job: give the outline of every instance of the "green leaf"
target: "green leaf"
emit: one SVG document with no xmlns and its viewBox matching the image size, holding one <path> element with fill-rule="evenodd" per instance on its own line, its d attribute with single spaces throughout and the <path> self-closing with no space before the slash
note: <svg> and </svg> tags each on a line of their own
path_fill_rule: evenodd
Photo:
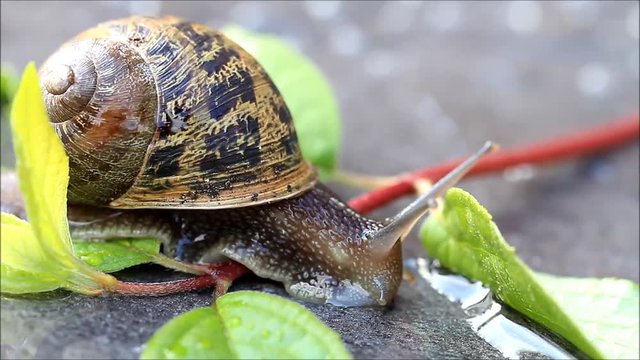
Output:
<svg viewBox="0 0 640 360">
<path fill-rule="evenodd" d="M 336 168 L 341 138 L 341 127 L 340 114 L 336 99 L 329 83 L 317 66 L 278 37 L 269 35 L 254 33 L 234 25 L 229 25 L 222 30 L 229 38 L 236 42 L 255 57 L 268 73 L 284 98 L 291 112 L 304 158 L 320 169 L 322 176 L 328 175 Z"/>
<path fill-rule="evenodd" d="M 268 358 L 351 359 L 352 357 L 342 343 L 340 337 L 303 306 L 278 296 L 254 291 L 240 291 L 227 294 L 218 299 L 214 307 L 193 310 L 178 317 L 167 323 L 152 336 L 142 354 L 141 359 L 229 358 L 244 359 L 261 359 Z"/>
<path fill-rule="evenodd" d="M 470 279 L 479 280 L 490 287 L 498 299 L 527 316 L 567 339 L 587 354 L 595 358 L 614 357 L 624 352 L 617 350 L 613 353 L 607 353 L 612 347 L 605 342 L 610 341 L 609 337 L 617 333 L 617 323 L 613 328 L 604 321 L 596 327 L 567 309 L 575 305 L 570 302 L 559 304 L 568 299 L 565 297 L 554 298 L 556 288 L 550 290 L 544 287 L 548 282 L 542 283 L 539 277 L 523 262 L 517 256 L 514 248 L 508 245 L 488 212 L 469 194 L 459 189 L 451 189 L 446 195 L 443 207 L 436 211 L 426 220 L 421 229 L 420 236 L 428 253 L 439 260 L 447 268 Z M 635 317 L 627 331 L 637 331 L 639 318 Z M 603 320 L 607 309 L 592 308 L 588 311 L 592 314 L 602 311 Z M 597 294 L 582 293 L 583 297 Z M 566 283 L 568 292 L 574 291 Z M 628 351 L 637 351 L 637 348 L 628 348 Z M 630 342 L 626 346 L 634 346 Z"/>
<path fill-rule="evenodd" d="M 0 226 L 1 236 L 0 241 L 2 245 L 0 256 L 2 264 L 18 269 L 26 271 L 37 270 L 46 271 L 51 269 L 47 266 L 49 256 L 46 252 L 40 245 L 34 233 L 31 225 L 25 221 L 11 214 L 4 213 L 0 213 L 1 224 Z"/>
<path fill-rule="evenodd" d="M 100 242 L 94 242 L 74 241 L 75 255 L 94 268 L 103 272 L 109 273 L 118 271 L 133 266 L 149 262 L 152 260 L 153 256 L 159 254 L 161 242 L 155 239 L 119 239 Z"/>
<path fill-rule="evenodd" d="M 30 63 L 26 68 L 12 107 L 11 121 L 16 157 L 16 167 L 21 192 L 24 198 L 27 216 L 42 247 L 47 249 L 54 256 L 61 256 L 65 262 L 71 259 L 68 255 L 72 252 L 72 245 L 69 234 L 66 215 L 67 207 L 66 191 L 69 177 L 68 159 L 61 141 L 50 125 L 41 93 L 37 71 L 34 64 Z"/>
<path fill-rule="evenodd" d="M 340 340 L 340 336 L 329 328 L 312 313 L 302 305 L 278 296 L 255 291 L 241 291 L 227 294 L 219 299 L 216 306 L 225 326 L 226 334 L 234 350 L 240 358 L 310 358 L 314 359 L 323 358 L 352 358 Z"/>
<path fill-rule="evenodd" d="M 52 278 L 49 274 L 40 272 L 32 272 L 16 269 L 4 264 L 0 264 L 1 277 L 0 282 L 0 290 L 2 293 L 21 294 L 44 292 L 54 290 L 60 287 L 61 283 L 60 279 Z"/>
<path fill-rule="evenodd" d="M 616 359 L 640 359 L 640 327 L 638 322 L 640 317 L 640 292 L 638 284 L 628 280 L 612 278 L 590 278 L 562 277 L 537 272 L 536 277 L 545 288 L 555 298 L 562 309 L 584 329 L 590 329 L 584 332 L 590 340 L 600 348 L 601 352 L 609 358 Z"/>
<path fill-rule="evenodd" d="M 1 275 L 0 280 L 0 291 L 4 293 L 12 293 L 16 294 L 42 292 L 52 290 L 59 287 L 64 281 L 46 272 L 31 270 L 39 267 L 39 262 L 45 261 L 48 255 L 40 252 L 40 247 L 32 247 L 37 241 L 30 225 L 26 222 L 10 214 L 1 213 L 0 238 L 1 243 L 0 262 Z"/>
<path fill-rule="evenodd" d="M 152 337 L 147 343 L 140 359 L 233 359 L 238 358 L 231 350 L 225 337 L 223 324 L 216 310 L 211 307 L 205 307 L 192 310 L 177 317 L 164 324 Z"/>
<path fill-rule="evenodd" d="M 2 244 L 1 263 L 4 268 L 3 277 L 3 291 L 22 291 L 29 288 L 44 288 L 36 282 L 24 284 L 21 288 L 4 284 L 13 284 L 30 277 L 25 273 L 38 274 L 49 274 L 45 279 L 56 279 L 58 286 L 82 293 L 100 293 L 103 287 L 113 286 L 116 282 L 113 277 L 95 270 L 74 256 L 66 214 L 67 210 L 68 160 L 62 144 L 49 122 L 39 84 L 38 74 L 34 63 L 29 63 L 25 70 L 12 106 L 11 121 L 14 148 L 16 155 L 16 167 L 20 189 L 24 199 L 28 223 L 8 214 L 2 214 Z M 47 287 L 52 287 L 54 282 L 47 280 Z"/>
</svg>

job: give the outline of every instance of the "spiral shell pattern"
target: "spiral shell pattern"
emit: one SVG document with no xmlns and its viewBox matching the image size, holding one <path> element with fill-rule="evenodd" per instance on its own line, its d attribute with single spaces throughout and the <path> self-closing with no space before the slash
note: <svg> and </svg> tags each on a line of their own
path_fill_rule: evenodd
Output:
<svg viewBox="0 0 640 360">
<path fill-rule="evenodd" d="M 70 201 L 121 208 L 218 208 L 239 207 L 268 202 L 295 196 L 313 186 L 316 180 L 315 170 L 302 157 L 290 113 L 275 85 L 255 59 L 221 33 L 202 25 L 173 17 L 158 18 L 132 17 L 101 24 L 80 34 L 65 44 L 44 63 L 40 71 L 43 93 L 52 124 L 63 141 L 70 158 Z"/>
</svg>

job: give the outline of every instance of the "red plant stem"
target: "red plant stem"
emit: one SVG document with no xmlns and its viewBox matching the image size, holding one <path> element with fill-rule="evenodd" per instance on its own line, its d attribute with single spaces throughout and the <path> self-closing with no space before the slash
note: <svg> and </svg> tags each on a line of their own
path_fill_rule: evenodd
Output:
<svg viewBox="0 0 640 360">
<path fill-rule="evenodd" d="M 620 146 L 628 142 L 638 140 L 640 133 L 640 120 L 637 114 L 623 117 L 614 121 L 562 136 L 521 147 L 499 151 L 484 158 L 466 175 L 469 176 L 501 171 L 513 166 L 525 164 L 537 164 L 557 162 L 571 158 L 594 154 Z M 361 213 L 369 212 L 401 197 L 415 193 L 414 182 L 419 179 L 426 179 L 433 182 L 437 181 L 465 160 L 457 159 L 434 167 L 430 167 L 410 173 L 391 184 L 356 197 L 349 201 L 349 206 Z"/>
<path fill-rule="evenodd" d="M 123 295 L 136 296 L 161 296 L 184 292 L 201 290 L 215 286 L 215 296 L 216 298 L 224 294 L 232 282 L 243 275 L 249 272 L 249 269 L 238 263 L 233 261 L 228 261 L 217 264 L 212 264 L 208 266 L 207 274 L 200 275 L 186 279 L 181 280 L 153 283 L 148 283 L 126 282 L 119 281 L 114 289 L 110 289 L 111 292 Z"/>
<path fill-rule="evenodd" d="M 216 278 L 207 274 L 208 275 L 201 275 L 182 280 L 154 283 L 119 282 L 116 288 L 111 290 L 112 292 L 123 295 L 136 296 L 163 296 L 183 292 L 187 292 L 206 289 L 214 286 L 216 282 Z"/>
</svg>

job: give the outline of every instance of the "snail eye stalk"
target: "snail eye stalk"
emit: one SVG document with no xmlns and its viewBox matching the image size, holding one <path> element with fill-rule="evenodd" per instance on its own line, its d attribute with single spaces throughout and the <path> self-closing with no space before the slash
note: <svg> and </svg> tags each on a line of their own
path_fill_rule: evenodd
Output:
<svg viewBox="0 0 640 360">
<path fill-rule="evenodd" d="M 469 172 L 478 161 L 486 155 L 498 149 L 498 147 L 494 142 L 487 141 L 484 146 L 436 183 L 431 189 L 406 207 L 395 216 L 381 229 L 372 235 L 372 242 L 376 248 L 374 251 L 385 255 L 397 242 L 402 240 L 411 230 L 417 221 L 424 215 L 437 206 L 436 199 L 445 195 L 448 190 L 459 182 L 467 172 Z"/>
</svg>

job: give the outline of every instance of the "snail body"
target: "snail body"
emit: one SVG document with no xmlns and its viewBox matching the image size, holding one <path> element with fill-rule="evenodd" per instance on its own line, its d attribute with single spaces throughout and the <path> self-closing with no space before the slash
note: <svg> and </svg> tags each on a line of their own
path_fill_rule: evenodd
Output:
<svg viewBox="0 0 640 360">
<path fill-rule="evenodd" d="M 74 37 L 48 58 L 40 70 L 42 91 L 49 117 L 69 156 L 70 170 L 68 212 L 72 236 L 77 239 L 109 239 L 121 237 L 156 237 L 163 242 L 163 252 L 184 261 L 206 263 L 230 259 L 240 263 L 259 276 L 282 282 L 291 295 L 310 301 L 347 306 L 386 305 L 393 300 L 402 278 L 401 241 L 421 216 L 434 206 L 434 199 L 453 185 L 481 154 L 471 159 L 394 217 L 383 223 L 359 215 L 317 180 L 315 169 L 302 158 L 290 112 L 268 74 L 247 52 L 220 33 L 205 26 L 171 17 L 161 19 L 134 17 L 103 23 Z M 2 210 L 20 214 L 22 205 L 13 197 L 2 195 Z M 3 176 L 2 194 L 15 193 L 16 182 Z"/>
<path fill-rule="evenodd" d="M 391 302 L 402 279 L 402 247 L 399 241 L 388 251 L 378 253 L 376 244 L 363 236 L 363 230 L 374 232 L 384 227 L 381 223 L 361 216 L 340 202 L 327 187 L 320 183 L 302 195 L 269 204 L 225 209 L 199 210 L 139 209 L 125 210 L 71 205 L 68 212 L 72 238 L 101 239 L 105 240 L 120 237 L 153 237 L 161 240 L 164 254 L 186 262 L 210 264 L 229 259 L 239 262 L 260 277 L 281 282 L 291 295 L 311 302 L 326 303 L 342 306 L 385 305 Z"/>
</svg>

